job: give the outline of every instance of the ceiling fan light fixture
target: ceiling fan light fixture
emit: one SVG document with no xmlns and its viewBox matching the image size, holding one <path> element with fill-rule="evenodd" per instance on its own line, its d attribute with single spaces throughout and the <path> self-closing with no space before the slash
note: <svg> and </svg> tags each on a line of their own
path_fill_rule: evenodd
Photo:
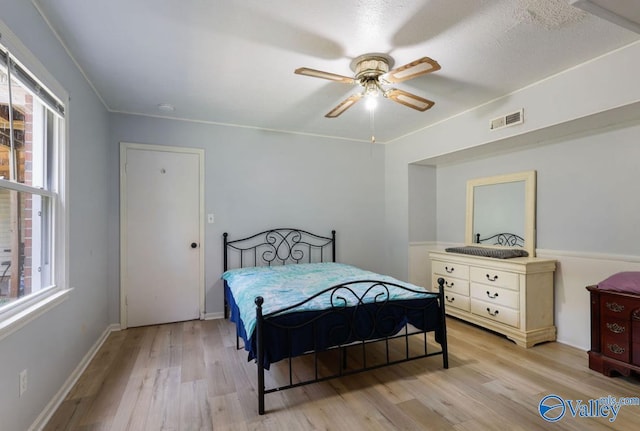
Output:
<svg viewBox="0 0 640 431">
<path fill-rule="evenodd" d="M 378 101 L 377 95 L 368 95 L 365 100 L 365 106 L 367 110 L 372 111 L 377 107 Z"/>
<path fill-rule="evenodd" d="M 369 79 L 363 84 L 364 86 L 365 106 L 367 110 L 372 111 L 377 107 L 379 94 L 385 92 L 375 79 Z"/>
<path fill-rule="evenodd" d="M 365 89 L 364 92 L 365 96 L 376 97 L 380 94 L 379 93 L 380 87 L 379 86 L 375 80 L 371 79 L 371 80 L 366 81 L 363 85 Z"/>
</svg>

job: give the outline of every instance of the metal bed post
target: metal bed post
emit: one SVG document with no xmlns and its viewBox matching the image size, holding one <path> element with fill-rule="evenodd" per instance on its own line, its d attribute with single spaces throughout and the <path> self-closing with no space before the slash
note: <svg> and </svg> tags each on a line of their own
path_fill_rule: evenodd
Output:
<svg viewBox="0 0 640 431">
<path fill-rule="evenodd" d="M 447 339 L 446 322 L 445 303 L 444 284 L 445 280 L 442 278 L 438 278 L 439 300 L 440 303 L 442 339 L 440 341 L 443 358 L 443 368 L 448 369 L 448 356 Z"/>
<path fill-rule="evenodd" d="M 256 308 L 256 328 L 255 326 L 256 336 L 257 362 L 258 380 L 258 411 L 261 416 L 265 413 L 264 400 L 265 395 L 264 376 L 264 357 L 263 334 L 263 324 L 262 305 L 264 301 L 262 297 L 258 296 L 255 300 Z"/>
<path fill-rule="evenodd" d="M 223 272 L 226 272 L 228 268 L 227 247 L 227 241 L 228 233 L 224 231 L 223 236 L 223 244 L 224 242 L 223 251 Z M 223 286 L 224 302 L 224 318 L 228 320 L 229 314 L 227 299 L 227 295 L 226 290 Z"/>
<path fill-rule="evenodd" d="M 332 230 L 332 242 L 331 240 L 332 248 L 332 260 L 335 264 L 336 260 L 336 247 L 335 243 L 336 235 L 336 230 Z"/>
</svg>

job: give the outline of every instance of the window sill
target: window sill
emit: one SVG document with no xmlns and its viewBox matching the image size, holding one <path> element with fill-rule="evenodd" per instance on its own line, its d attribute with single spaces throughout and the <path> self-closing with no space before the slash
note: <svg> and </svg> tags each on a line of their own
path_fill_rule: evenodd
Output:
<svg viewBox="0 0 640 431">
<path fill-rule="evenodd" d="M 6 317 L 0 315 L 2 320 L 0 322 L 0 341 L 4 338 L 55 307 L 67 299 L 70 293 L 74 289 L 61 289 L 53 293 L 32 303 L 26 305 L 22 308 L 13 312 L 8 312 Z"/>
</svg>

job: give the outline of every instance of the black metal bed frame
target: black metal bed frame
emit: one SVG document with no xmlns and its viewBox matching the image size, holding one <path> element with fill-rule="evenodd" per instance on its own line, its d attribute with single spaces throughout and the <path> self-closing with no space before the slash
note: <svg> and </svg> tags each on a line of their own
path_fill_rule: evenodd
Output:
<svg viewBox="0 0 640 431">
<path fill-rule="evenodd" d="M 257 320 L 255 329 L 258 382 L 258 411 L 261 415 L 265 413 L 264 399 L 266 394 L 436 355 L 443 355 L 443 368 L 448 368 L 448 355 L 445 314 L 444 279 L 439 278 L 438 293 L 419 291 L 394 283 L 377 280 L 357 280 L 330 287 L 298 303 L 267 314 L 263 314 L 264 298 L 259 296 L 255 298 Z M 228 235 L 224 232 L 224 270 L 229 269 L 227 249 L 231 248 L 240 252 L 241 258 L 244 253 L 250 254 L 254 266 L 292 263 L 311 262 L 310 251 L 330 247 L 332 251 L 331 259 L 335 262 L 335 230 L 330 238 L 295 229 L 273 229 L 242 239 L 228 241 Z M 288 382 L 280 386 L 265 388 L 265 345 L 269 342 L 264 335 L 267 329 L 275 329 L 286 334 L 288 350 Z M 316 298 L 321 295 L 329 295 L 331 306 L 297 323 L 284 323 L 278 317 Z M 301 354 L 292 354 L 293 332 L 305 329 L 315 335 L 320 329 L 332 339 L 329 347 L 317 348 L 317 336 L 313 336 L 314 348 Z M 294 378 L 294 358 L 311 357 L 313 364 L 312 378 Z M 412 302 L 390 300 L 390 289 L 400 289 L 417 294 L 424 294 L 424 301 Z M 375 343 L 383 345 L 384 353 L 382 362 L 367 359 L 367 347 Z M 431 326 L 420 329 L 406 325 L 398 333 L 397 329 L 409 313 L 423 322 L 425 327 L 429 321 Z M 327 372 L 327 365 L 319 355 L 335 351 L 337 371 Z M 320 320 L 330 316 L 336 318 L 329 328 L 318 329 Z M 429 346 L 426 335 L 434 331 L 440 350 Z M 355 352 L 357 360 L 347 363 L 348 352 Z M 362 292 L 356 286 L 363 283 L 371 285 Z M 244 240 L 250 240 L 255 246 L 241 246 Z M 228 317 L 228 302 L 225 294 L 225 318 Z M 421 346 L 416 353 L 416 338 L 420 339 Z M 394 309 L 400 313 L 382 314 Z M 239 331 L 236 327 L 237 341 Z M 324 253 L 318 253 L 324 259 Z"/>
</svg>

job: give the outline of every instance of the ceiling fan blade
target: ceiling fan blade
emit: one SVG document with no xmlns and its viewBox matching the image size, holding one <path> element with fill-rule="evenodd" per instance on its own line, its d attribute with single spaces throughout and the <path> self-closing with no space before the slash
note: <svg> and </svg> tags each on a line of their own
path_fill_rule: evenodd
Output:
<svg viewBox="0 0 640 431">
<path fill-rule="evenodd" d="M 328 113 L 324 117 L 330 118 L 334 118 L 339 116 L 345 111 L 352 106 L 363 97 L 363 94 L 355 94 L 349 97 L 343 101 Z"/>
<path fill-rule="evenodd" d="M 340 75 L 328 72 L 321 71 L 313 69 L 303 67 L 295 70 L 296 75 L 297 74 L 325 79 L 339 82 L 349 84 L 353 84 L 356 82 L 354 78 Z"/>
<path fill-rule="evenodd" d="M 431 108 L 435 103 L 435 102 L 428 100 L 408 92 L 402 90 L 396 89 L 391 89 L 385 92 L 385 96 L 394 101 L 401 104 L 411 108 L 422 112 L 427 110 Z"/>
<path fill-rule="evenodd" d="M 441 67 L 436 61 L 428 57 L 424 57 L 422 58 L 392 70 L 381 76 L 381 79 L 390 83 L 396 83 L 411 79 L 421 75 L 433 72 L 439 70 Z"/>
</svg>

